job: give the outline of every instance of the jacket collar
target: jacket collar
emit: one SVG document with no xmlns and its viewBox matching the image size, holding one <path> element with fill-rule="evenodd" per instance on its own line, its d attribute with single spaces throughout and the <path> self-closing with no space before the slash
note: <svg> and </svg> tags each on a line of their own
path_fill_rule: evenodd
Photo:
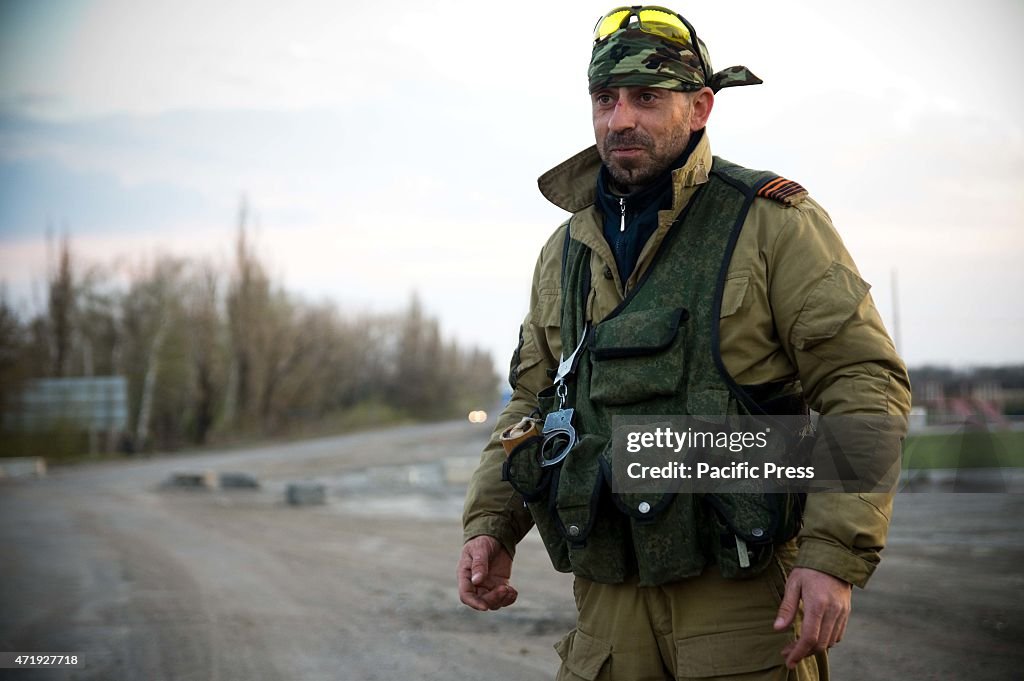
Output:
<svg viewBox="0 0 1024 681">
<path fill-rule="evenodd" d="M 539 191 L 553 204 L 571 213 L 576 213 L 594 204 L 596 199 L 597 178 L 602 164 L 595 145 L 582 151 L 543 174 L 538 180 Z M 712 163 L 712 157 L 706 128 L 700 140 L 685 164 L 673 172 L 673 182 L 674 206 L 679 203 L 680 195 L 689 193 L 684 190 L 707 182 Z"/>
</svg>

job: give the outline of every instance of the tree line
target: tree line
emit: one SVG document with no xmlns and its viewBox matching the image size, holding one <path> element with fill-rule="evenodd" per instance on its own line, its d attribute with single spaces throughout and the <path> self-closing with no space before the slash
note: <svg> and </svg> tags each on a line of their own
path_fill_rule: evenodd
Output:
<svg viewBox="0 0 1024 681">
<path fill-rule="evenodd" d="M 81 267 L 66 236 L 60 241 L 47 276 L 45 309 L 23 319 L 4 296 L 0 299 L 0 414 L 18 408 L 19 394 L 30 379 L 44 377 L 124 376 L 127 383 L 128 424 L 113 446 L 126 451 L 163 450 L 218 441 L 314 431 L 323 432 L 362 420 L 433 419 L 464 416 L 468 410 L 486 407 L 497 399 L 498 380 L 489 354 L 442 337 L 438 320 L 426 314 L 415 294 L 405 311 L 391 314 L 371 313 L 347 314 L 332 303 L 312 303 L 290 293 L 272 280 L 248 237 L 243 206 L 230 268 L 218 268 L 209 261 L 161 255 L 151 262 L 119 270 L 109 266 Z M 38 443 L 38 434 L 15 433 L 5 425 L 0 444 L 7 454 L 24 454 Z"/>
</svg>

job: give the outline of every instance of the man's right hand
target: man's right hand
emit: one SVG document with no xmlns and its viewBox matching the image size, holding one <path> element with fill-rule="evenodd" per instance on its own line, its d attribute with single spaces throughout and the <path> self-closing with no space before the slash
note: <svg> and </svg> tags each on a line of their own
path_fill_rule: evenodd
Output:
<svg viewBox="0 0 1024 681">
<path fill-rule="evenodd" d="M 496 610 L 514 603 L 518 595 L 516 589 L 509 584 L 512 564 L 512 557 L 493 536 L 482 535 L 473 538 L 465 543 L 458 563 L 457 574 L 460 599 L 466 605 L 480 611 Z"/>
</svg>

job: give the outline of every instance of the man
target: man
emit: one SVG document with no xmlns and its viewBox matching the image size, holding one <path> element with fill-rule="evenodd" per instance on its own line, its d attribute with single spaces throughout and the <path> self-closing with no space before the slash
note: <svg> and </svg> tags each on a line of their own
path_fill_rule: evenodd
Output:
<svg viewBox="0 0 1024 681">
<path fill-rule="evenodd" d="M 802 512 L 789 496 L 766 550 L 753 553 L 719 525 L 697 494 L 632 508 L 612 491 L 600 463 L 607 458 L 612 416 L 643 414 L 799 413 L 804 403 L 824 415 L 884 414 L 906 417 L 910 402 L 908 378 L 862 280 L 824 210 L 797 183 L 713 159 L 705 127 L 719 89 L 762 82 L 743 66 L 712 73 L 707 49 L 685 18 L 664 8 L 615 9 L 599 21 L 588 75 L 596 144 L 540 177 L 539 185 L 546 198 L 573 214 L 544 245 L 536 266 L 530 304 L 510 370 L 514 396 L 504 411 L 468 491 L 464 516 L 465 543 L 458 567 L 459 597 L 471 608 L 490 611 L 513 604 L 518 592 L 509 582 L 515 546 L 536 523 L 556 569 L 576 574 L 577 627 L 556 646 L 562 661 L 558 680 L 623 680 L 708 678 L 791 679 L 827 678 L 827 650 L 842 639 L 850 609 L 852 585 L 864 586 L 879 560 L 891 509 L 891 494 L 809 494 Z M 566 426 L 562 441 L 528 437 L 507 459 L 499 434 L 538 412 Z M 899 450 L 899 437 L 884 442 L 889 457 Z"/>
</svg>

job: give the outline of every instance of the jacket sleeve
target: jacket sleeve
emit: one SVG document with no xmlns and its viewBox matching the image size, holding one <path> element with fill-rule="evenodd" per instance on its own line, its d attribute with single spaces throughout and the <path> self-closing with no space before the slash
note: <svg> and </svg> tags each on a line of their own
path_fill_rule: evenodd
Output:
<svg viewBox="0 0 1024 681">
<path fill-rule="evenodd" d="M 769 292 L 778 336 L 797 371 L 809 406 L 824 416 L 857 414 L 889 415 L 899 425 L 880 440 L 871 455 L 898 462 L 910 407 L 910 387 L 907 371 L 886 331 L 865 283 L 824 210 L 810 199 L 783 211 L 789 216 L 771 251 Z M 880 560 L 891 515 L 893 493 L 813 493 L 808 495 L 795 565 L 823 571 L 863 588 Z"/>
<path fill-rule="evenodd" d="M 463 513 L 464 541 L 480 535 L 492 535 L 514 556 L 515 546 L 532 527 L 533 522 L 521 496 L 514 492 L 510 484 L 501 480 L 501 469 L 506 455 L 499 441 L 500 433 L 537 409 L 537 392 L 551 384 L 549 371 L 555 367 L 561 351 L 559 339 L 560 283 L 561 254 L 565 232 L 564 227 L 557 230 L 542 250 L 535 267 L 530 300 L 530 309 L 520 329 L 520 339 L 512 358 L 509 380 L 513 390 L 511 399 L 502 412 L 469 485 Z"/>
</svg>

